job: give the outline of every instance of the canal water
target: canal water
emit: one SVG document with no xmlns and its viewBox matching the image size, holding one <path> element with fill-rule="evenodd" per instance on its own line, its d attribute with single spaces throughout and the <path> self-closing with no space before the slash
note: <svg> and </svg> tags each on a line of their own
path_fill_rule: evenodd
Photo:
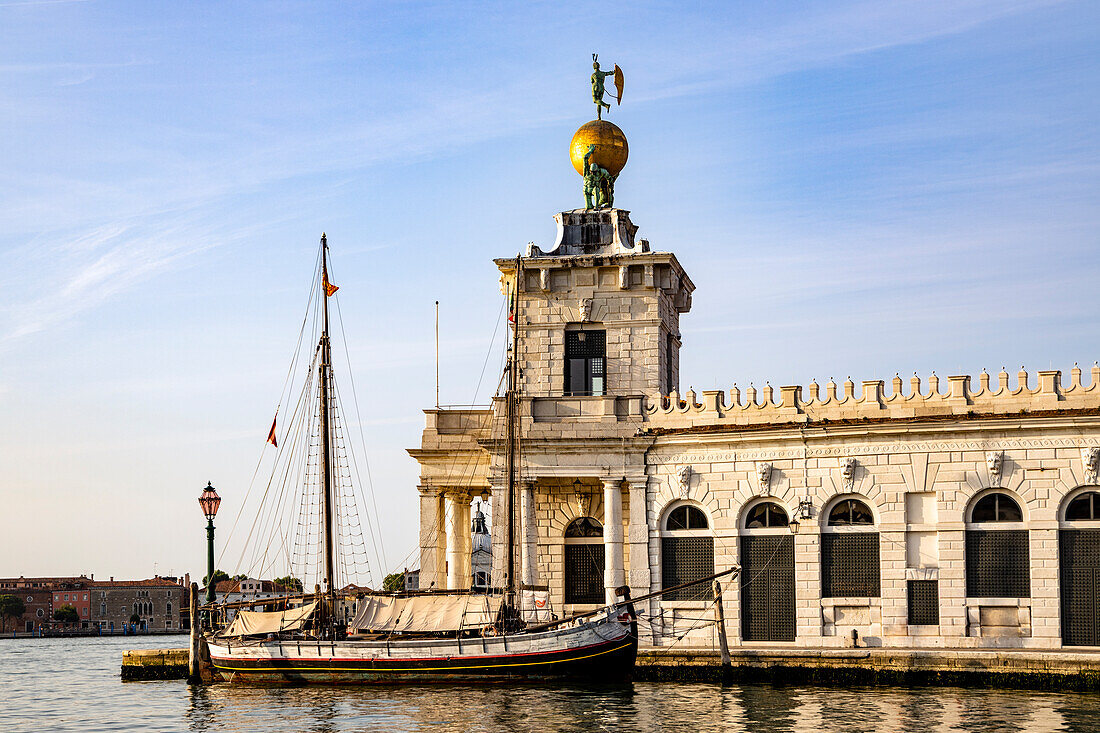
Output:
<svg viewBox="0 0 1100 733">
<path fill-rule="evenodd" d="M 863 731 L 881 733 L 1100 731 L 1100 694 L 945 688 L 833 688 L 744 684 L 652 683 L 586 687 L 542 686 L 307 688 L 188 687 L 183 681 L 121 683 L 119 672 L 124 649 L 184 646 L 186 638 L 180 636 L 64 639 L 0 639 L 0 731 L 271 731 L 280 733 L 366 731 L 543 731 L 723 731 L 817 733 L 828 731 Z"/>
</svg>

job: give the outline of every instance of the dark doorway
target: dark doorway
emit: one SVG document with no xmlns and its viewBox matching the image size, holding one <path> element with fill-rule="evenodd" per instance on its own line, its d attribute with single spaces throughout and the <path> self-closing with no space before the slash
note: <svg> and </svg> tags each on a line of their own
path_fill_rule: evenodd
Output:
<svg viewBox="0 0 1100 733">
<path fill-rule="evenodd" d="M 741 560 L 741 617 L 742 637 L 743 641 L 794 641 L 796 632 L 795 612 L 794 553 L 794 535 L 792 534 L 745 535 L 740 538 Z"/>
<path fill-rule="evenodd" d="M 1062 634 L 1063 644 L 1069 646 L 1100 646 L 1100 529 L 1074 529 L 1067 528 L 1059 530 Z"/>
</svg>

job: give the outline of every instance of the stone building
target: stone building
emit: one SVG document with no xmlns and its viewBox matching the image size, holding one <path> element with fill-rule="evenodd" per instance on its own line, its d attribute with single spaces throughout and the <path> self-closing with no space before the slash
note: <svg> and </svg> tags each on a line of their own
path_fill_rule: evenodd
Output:
<svg viewBox="0 0 1100 733">
<path fill-rule="evenodd" d="M 36 633 L 57 625 L 53 620 L 53 612 L 65 605 L 71 605 L 76 608 L 80 619 L 77 626 L 88 629 L 89 617 L 81 614 L 88 606 L 87 601 L 81 597 L 88 592 L 89 578 L 84 576 L 66 577 L 33 577 L 29 578 L 21 576 L 17 578 L 0 578 L 0 595 L 13 595 L 24 601 L 25 611 L 21 618 L 8 621 L 6 630 L 27 633 Z"/>
<path fill-rule="evenodd" d="M 516 510 L 517 565 L 527 586 L 548 588 L 557 614 L 590 608 L 624 583 L 636 597 L 739 564 L 741 575 L 723 588 L 724 612 L 731 643 L 833 647 L 850 645 L 1049 648 L 1100 644 L 1100 487 L 1100 367 L 1084 378 L 1081 371 L 1006 374 L 882 381 L 723 391 L 681 392 L 679 379 L 680 317 L 690 311 L 694 286 L 674 254 L 650 250 L 623 209 L 561 212 L 555 246 L 547 251 L 528 245 L 515 317 L 519 335 L 522 478 Z M 472 497 L 490 497 L 493 518 L 504 517 L 501 405 L 483 409 L 428 409 L 420 447 L 409 452 L 420 462 L 420 587 L 468 588 L 470 505 Z M 691 588 L 645 603 L 641 634 L 646 644 L 712 645 L 711 592 Z M 501 583 L 503 525 L 493 520 L 493 582 Z M 516 278 L 515 259 L 495 261 L 506 282 Z"/>
<path fill-rule="evenodd" d="M 151 579 L 94 581 L 90 583 L 91 595 L 91 611 L 93 624 L 106 632 L 120 631 L 128 627 L 138 631 L 178 631 L 181 625 L 180 610 L 183 605 L 186 588 L 174 579 L 156 577 Z M 134 624 L 130 619 L 136 615 L 139 620 Z"/>
</svg>

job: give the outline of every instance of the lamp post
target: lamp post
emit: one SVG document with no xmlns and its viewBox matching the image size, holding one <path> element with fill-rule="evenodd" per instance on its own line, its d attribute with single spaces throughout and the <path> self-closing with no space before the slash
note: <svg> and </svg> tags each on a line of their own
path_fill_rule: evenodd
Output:
<svg viewBox="0 0 1100 733">
<path fill-rule="evenodd" d="M 207 528 L 207 553 L 208 565 L 206 603 L 211 604 L 216 601 L 214 576 L 215 572 L 214 541 L 214 533 L 215 529 L 213 521 L 217 513 L 221 500 L 210 481 L 203 491 L 198 500 L 204 515 L 208 521 Z"/>
</svg>

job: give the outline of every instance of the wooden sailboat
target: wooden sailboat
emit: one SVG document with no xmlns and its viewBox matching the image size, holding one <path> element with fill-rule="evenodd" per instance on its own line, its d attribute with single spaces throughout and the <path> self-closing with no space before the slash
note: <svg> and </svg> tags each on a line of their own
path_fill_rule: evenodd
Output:
<svg viewBox="0 0 1100 733">
<path fill-rule="evenodd" d="M 507 483 L 504 582 L 498 593 L 443 592 L 408 594 L 360 594 L 354 618 L 341 620 L 336 610 L 344 600 L 336 593 L 336 521 L 333 496 L 334 456 L 331 425 L 333 407 L 328 302 L 328 251 L 326 237 L 321 238 L 321 328 L 319 349 L 320 476 L 323 528 L 323 582 L 314 593 L 285 597 L 282 610 L 255 613 L 241 609 L 230 626 L 207 634 L 206 640 L 215 672 L 225 681 L 267 683 L 341 683 L 470 682 L 520 680 L 627 680 L 634 665 L 638 646 L 637 615 L 627 587 L 617 589 L 618 602 L 593 612 L 542 622 L 525 621 L 517 603 L 515 563 L 514 513 L 517 478 L 518 371 L 515 356 L 519 352 L 522 276 L 517 276 L 513 309 L 515 320 L 503 398 L 505 465 Z M 522 261 L 517 256 L 516 271 L 522 275 Z"/>
</svg>

